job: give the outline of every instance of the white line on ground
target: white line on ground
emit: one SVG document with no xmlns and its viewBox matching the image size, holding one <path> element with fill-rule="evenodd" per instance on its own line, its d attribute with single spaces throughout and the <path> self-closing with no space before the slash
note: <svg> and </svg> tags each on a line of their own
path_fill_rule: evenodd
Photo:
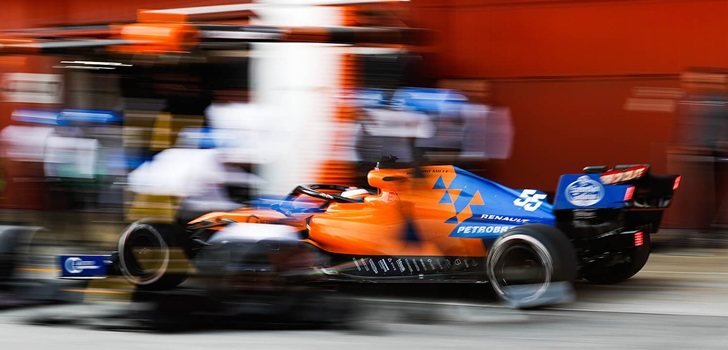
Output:
<svg viewBox="0 0 728 350">
<path fill-rule="evenodd" d="M 640 271 L 643 273 L 668 274 L 680 274 L 701 275 L 728 275 L 728 272 L 706 272 L 684 271 L 663 271 L 645 270 Z"/>
<path fill-rule="evenodd" d="M 682 316 L 705 317 L 711 317 L 728 318 L 728 313 L 718 312 L 719 313 L 691 312 L 661 311 L 637 310 L 615 310 L 584 307 L 585 308 L 575 307 L 548 307 L 533 311 L 524 311 L 511 308 L 506 305 L 492 304 L 462 303 L 464 302 L 442 302 L 438 301 L 390 299 L 364 298 L 360 300 L 365 301 L 387 303 L 396 304 L 449 306 L 468 307 L 487 309 L 512 310 L 512 311 L 525 313 L 530 312 L 557 311 L 585 312 L 623 314 L 653 315 L 668 316 Z"/>
</svg>

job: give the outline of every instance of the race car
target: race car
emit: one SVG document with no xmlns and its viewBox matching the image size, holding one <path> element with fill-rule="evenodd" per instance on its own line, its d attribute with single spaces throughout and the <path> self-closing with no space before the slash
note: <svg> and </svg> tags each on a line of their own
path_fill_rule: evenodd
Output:
<svg viewBox="0 0 728 350">
<path fill-rule="evenodd" d="M 554 286 L 568 284 L 579 277 L 597 283 L 616 283 L 630 278 L 644 266 L 650 253 L 650 235 L 658 230 L 663 212 L 669 205 L 681 179 L 678 175 L 658 176 L 649 173 L 649 165 L 587 166 L 583 173 L 562 175 L 551 203 L 546 193 L 533 189 L 512 189 L 451 165 L 398 168 L 396 164 L 380 164 L 368 173 L 368 183 L 375 190 L 337 185 L 319 184 L 297 186 L 287 197 L 279 199 L 261 199 L 234 211 L 211 212 L 191 221 L 184 227 L 146 222 L 134 223 L 120 236 L 117 253 L 106 256 L 63 256 L 60 261 L 63 278 L 95 278 L 110 273 L 121 273 L 140 290 L 166 290 L 175 288 L 191 276 L 205 279 L 204 285 L 211 291 L 235 291 L 235 295 L 279 290 L 293 286 L 363 282 L 399 283 L 416 282 L 489 282 L 499 297 L 516 306 L 530 306 L 543 302 Z"/>
</svg>

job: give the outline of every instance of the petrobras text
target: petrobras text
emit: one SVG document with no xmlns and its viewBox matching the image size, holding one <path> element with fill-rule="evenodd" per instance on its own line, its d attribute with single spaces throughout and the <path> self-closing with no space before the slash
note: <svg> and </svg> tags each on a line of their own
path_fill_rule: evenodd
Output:
<svg viewBox="0 0 728 350">
<path fill-rule="evenodd" d="M 510 228 L 514 226 L 506 225 L 491 225 L 487 226 L 481 225 L 460 225 L 456 231 L 456 235 L 464 235 L 493 234 L 498 234 L 503 233 L 510 229 Z"/>
</svg>

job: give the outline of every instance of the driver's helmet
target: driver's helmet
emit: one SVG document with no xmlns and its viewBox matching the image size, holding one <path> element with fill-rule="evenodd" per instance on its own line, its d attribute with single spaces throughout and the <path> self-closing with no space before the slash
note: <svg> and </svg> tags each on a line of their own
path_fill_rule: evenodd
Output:
<svg viewBox="0 0 728 350">
<path fill-rule="evenodd" d="M 351 188 L 344 191 L 341 194 L 342 197 L 354 199 L 359 198 L 361 198 L 369 194 L 369 193 L 366 189 L 360 188 Z"/>
</svg>

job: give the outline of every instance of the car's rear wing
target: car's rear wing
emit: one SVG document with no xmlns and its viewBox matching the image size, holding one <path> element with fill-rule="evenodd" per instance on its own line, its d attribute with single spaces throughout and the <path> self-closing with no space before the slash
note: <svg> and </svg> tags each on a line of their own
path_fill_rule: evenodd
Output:
<svg viewBox="0 0 728 350">
<path fill-rule="evenodd" d="M 678 175 L 651 175 L 649 164 L 630 164 L 626 165 L 618 165 L 611 168 L 604 166 L 586 166 L 582 174 L 566 174 L 561 176 L 555 197 L 554 210 L 571 209 L 637 208 L 665 208 L 669 206 L 674 192 L 678 187 L 682 178 Z"/>
</svg>

